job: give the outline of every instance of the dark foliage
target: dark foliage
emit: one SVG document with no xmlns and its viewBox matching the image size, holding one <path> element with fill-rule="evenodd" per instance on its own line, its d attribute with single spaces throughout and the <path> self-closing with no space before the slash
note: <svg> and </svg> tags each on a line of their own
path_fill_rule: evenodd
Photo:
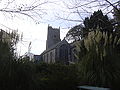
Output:
<svg viewBox="0 0 120 90">
<path fill-rule="evenodd" d="M 100 10 L 97 11 L 93 13 L 94 14 L 90 16 L 90 19 L 89 17 L 85 18 L 84 22 L 84 26 L 85 26 L 83 31 L 84 35 L 84 36 L 88 35 L 88 33 L 92 31 L 97 29 L 98 28 L 99 28 L 101 32 L 108 32 L 108 34 L 113 33 L 113 27 L 112 23 L 109 19 L 107 15 L 103 15 L 102 11 Z"/>
<path fill-rule="evenodd" d="M 51 64 L 41 63 L 37 63 L 29 62 L 31 61 L 24 59 L 16 60 L 13 58 L 9 58 L 13 56 L 12 55 L 10 51 L 9 46 L 8 44 L 2 43 L 1 45 L 3 44 L 5 48 L 4 49 L 2 45 L 0 49 L 1 53 L 0 60 L 0 90 L 76 90 L 77 80 L 78 82 L 77 75 L 77 70 L 75 65 L 69 65 L 71 66 L 59 64 Z M 5 54 L 6 56 L 3 55 L 2 51 L 6 53 Z"/>
<path fill-rule="evenodd" d="M 40 82 L 38 83 L 37 83 L 39 87 L 37 87 L 41 90 L 76 90 L 77 80 L 78 82 L 77 75 L 77 70 L 75 66 L 76 65 L 69 65 L 71 66 L 66 65 L 56 64 L 48 64 L 42 63 L 44 64 L 40 64 L 36 65 L 36 74 L 37 76 L 36 81 Z"/>
<path fill-rule="evenodd" d="M 77 25 L 70 29 L 66 35 L 66 38 L 69 42 L 70 40 L 75 41 L 83 39 L 83 38 L 88 36 L 88 33 L 92 31 L 97 30 L 97 28 L 99 28 L 101 32 L 107 32 L 109 34 L 113 33 L 114 29 L 112 28 L 114 27 L 112 23 L 113 23 L 108 17 L 107 15 L 103 15 L 102 11 L 100 10 L 96 11 L 89 17 L 86 17 L 84 21 L 83 20 L 83 25 L 79 24 L 81 25 Z"/>
<path fill-rule="evenodd" d="M 68 41 L 71 40 L 75 41 L 80 40 L 83 38 L 83 26 L 82 25 L 78 25 L 76 26 L 75 26 L 69 30 L 67 34 L 66 33 L 66 38 Z"/>
</svg>

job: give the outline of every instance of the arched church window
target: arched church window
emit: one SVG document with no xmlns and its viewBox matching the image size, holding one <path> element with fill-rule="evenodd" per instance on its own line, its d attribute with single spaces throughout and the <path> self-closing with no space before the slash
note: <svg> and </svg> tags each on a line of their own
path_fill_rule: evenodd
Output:
<svg viewBox="0 0 120 90">
<path fill-rule="evenodd" d="M 46 60 L 48 64 L 48 52 L 47 54 L 47 58 L 46 56 L 47 60 Z"/>
<path fill-rule="evenodd" d="M 52 57 L 52 52 L 50 52 L 50 63 L 52 63 L 52 59 L 53 55 Z"/>
<path fill-rule="evenodd" d="M 56 35 L 54 35 L 54 38 L 56 38 Z"/>
<path fill-rule="evenodd" d="M 60 60 L 64 62 L 68 61 L 68 46 L 66 44 L 62 44 L 64 45 L 61 45 L 59 50 L 61 50 L 59 52 L 60 56 Z"/>
</svg>

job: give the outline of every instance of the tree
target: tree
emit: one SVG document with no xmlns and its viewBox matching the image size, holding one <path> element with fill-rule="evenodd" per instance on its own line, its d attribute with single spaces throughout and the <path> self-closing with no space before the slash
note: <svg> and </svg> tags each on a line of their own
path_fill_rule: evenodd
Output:
<svg viewBox="0 0 120 90">
<path fill-rule="evenodd" d="M 68 1 L 63 1 L 63 3 L 65 6 L 64 8 L 67 10 L 62 9 L 61 12 L 66 15 L 62 15 L 58 13 L 57 15 L 56 15 L 58 19 L 61 19 L 65 21 L 69 21 L 66 23 L 70 22 L 68 23 L 72 23 L 72 27 L 71 25 L 72 28 L 75 24 L 79 24 L 84 21 L 85 17 L 87 17 L 91 15 L 94 11 L 100 10 L 105 14 L 103 15 L 107 15 L 111 17 L 111 16 L 113 9 L 116 9 L 118 12 L 118 8 L 116 8 L 116 6 L 119 2 L 119 0 L 113 0 L 115 1 L 111 0 L 107 1 L 109 0 L 70 0 Z"/>
<path fill-rule="evenodd" d="M 1 42 L 0 47 L 0 51 L 1 55 L 0 53 L 1 58 L 0 59 L 3 60 L 5 59 L 8 60 L 10 59 L 6 57 L 14 57 L 15 55 L 15 51 L 14 53 L 16 45 L 21 38 L 22 38 L 21 35 L 19 35 L 17 31 L 7 32 L 1 29 L 0 34 L 0 44 Z"/>
<path fill-rule="evenodd" d="M 48 1 L 46 0 L 41 0 L 43 1 L 39 0 L 35 1 L 37 0 L 33 1 L 33 0 L 26 1 L 22 0 L 23 1 L 15 0 L 2 0 L 0 3 L 1 7 L 0 8 L 0 14 L 3 14 L 4 16 L 13 17 L 11 18 L 18 17 L 20 18 L 21 15 L 26 16 L 34 20 L 34 21 L 39 22 L 39 21 L 43 16 L 47 14 L 46 10 L 42 7 L 46 4 L 48 4 Z"/>
<path fill-rule="evenodd" d="M 101 32 L 108 32 L 108 34 L 113 33 L 113 26 L 109 19 L 107 15 L 103 15 L 102 11 L 101 10 L 97 10 L 99 11 L 92 13 L 94 14 L 89 17 L 91 18 L 86 17 L 88 18 L 85 18 L 84 23 L 85 26 L 83 32 L 85 37 L 88 33 L 88 32 L 92 32 L 90 31 L 95 30 L 98 28 L 99 28 Z"/>
<path fill-rule="evenodd" d="M 14 63 L 16 60 L 15 61 L 16 57 L 14 50 L 15 52 L 15 46 L 19 39 L 19 36 L 16 31 L 10 32 L 12 33 L 8 32 L 10 33 L 3 31 L 5 30 L 1 30 L 0 33 L 0 89 L 1 89 L 5 90 L 3 89 L 6 88 L 8 84 L 11 80 L 12 78 L 13 80 L 13 76 L 14 68 L 13 70 L 14 64 Z"/>
<path fill-rule="evenodd" d="M 66 33 L 66 38 L 68 41 L 72 41 L 70 40 L 74 41 L 81 40 L 83 36 L 82 37 L 83 33 L 83 26 L 81 25 L 77 25 L 75 26 L 69 30 L 67 34 Z"/>
<path fill-rule="evenodd" d="M 84 26 L 80 24 L 81 25 L 77 25 L 70 29 L 66 35 L 66 38 L 69 42 L 70 40 L 75 41 L 80 40 L 87 36 L 89 32 L 94 31 L 92 30 L 97 30 L 97 28 L 99 28 L 101 32 L 108 32 L 108 34 L 113 33 L 113 27 L 112 23 L 109 19 L 107 15 L 103 15 L 102 11 L 100 10 L 99 10 L 95 12 L 94 11 L 93 15 L 90 16 L 90 18 L 88 17 L 87 16 L 83 22 Z"/>
</svg>

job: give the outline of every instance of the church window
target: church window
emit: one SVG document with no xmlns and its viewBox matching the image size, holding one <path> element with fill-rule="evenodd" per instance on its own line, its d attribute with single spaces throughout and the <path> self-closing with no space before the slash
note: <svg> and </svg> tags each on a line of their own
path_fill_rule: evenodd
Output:
<svg viewBox="0 0 120 90">
<path fill-rule="evenodd" d="M 46 62 L 48 63 L 48 52 L 46 58 L 47 58 Z"/>
<path fill-rule="evenodd" d="M 56 35 L 54 35 L 54 38 L 56 38 Z"/>
<path fill-rule="evenodd" d="M 52 52 L 50 52 L 50 63 L 52 63 Z"/>
<path fill-rule="evenodd" d="M 64 44 L 60 46 L 60 52 L 59 50 L 60 54 L 60 60 L 64 62 L 64 61 L 68 61 L 68 49 L 67 45 Z"/>
<path fill-rule="evenodd" d="M 43 54 L 43 61 L 45 61 L 45 56 Z"/>
</svg>

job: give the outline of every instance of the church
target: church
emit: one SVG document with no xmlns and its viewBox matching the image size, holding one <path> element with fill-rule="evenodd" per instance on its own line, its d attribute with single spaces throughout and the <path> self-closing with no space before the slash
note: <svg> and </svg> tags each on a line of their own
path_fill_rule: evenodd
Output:
<svg viewBox="0 0 120 90">
<path fill-rule="evenodd" d="M 50 26 L 48 26 L 48 30 L 46 44 L 46 50 L 40 55 L 43 62 L 48 63 L 58 63 L 69 64 L 70 62 L 74 62 L 76 61 L 72 51 L 73 51 L 75 47 L 71 44 L 68 43 L 65 39 L 65 37 L 62 41 L 60 38 L 60 28 L 53 28 Z"/>
</svg>

